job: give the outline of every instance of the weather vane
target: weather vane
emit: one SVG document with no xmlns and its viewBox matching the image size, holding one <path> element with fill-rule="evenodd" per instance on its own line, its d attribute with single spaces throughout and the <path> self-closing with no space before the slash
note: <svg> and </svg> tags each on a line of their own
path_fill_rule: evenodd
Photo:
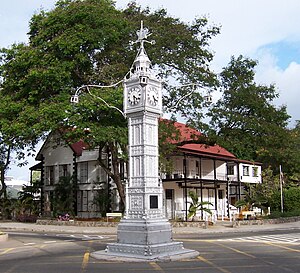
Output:
<svg viewBox="0 0 300 273">
<path fill-rule="evenodd" d="M 136 41 L 135 42 L 131 42 L 131 44 L 140 43 L 142 49 L 143 47 L 144 49 L 144 45 L 145 41 L 147 43 L 153 44 L 151 45 L 155 44 L 155 41 L 153 40 L 150 41 L 146 40 L 152 33 L 149 32 L 148 28 L 144 28 L 143 26 L 143 22 L 141 19 L 141 25 L 140 30 L 136 31 L 137 37 L 138 37 Z"/>
</svg>

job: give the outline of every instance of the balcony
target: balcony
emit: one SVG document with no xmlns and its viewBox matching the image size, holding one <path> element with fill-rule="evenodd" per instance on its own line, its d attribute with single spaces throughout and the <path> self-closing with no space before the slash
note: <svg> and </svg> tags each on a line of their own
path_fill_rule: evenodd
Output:
<svg viewBox="0 0 300 273">
<path fill-rule="evenodd" d="M 186 177 L 189 180 L 201 180 L 199 179 L 206 180 L 210 180 L 214 181 L 215 179 L 215 175 L 213 171 L 208 172 L 204 172 L 204 171 L 200 173 L 193 171 L 188 171 Z M 184 175 L 184 171 L 182 170 L 174 170 L 174 172 L 170 174 L 162 173 L 161 174 L 161 179 L 166 180 L 184 180 L 185 176 Z M 226 173 L 225 175 L 224 172 L 216 172 L 216 180 L 223 181 L 228 181 L 228 177 Z M 230 181 L 238 181 L 236 176 L 231 176 L 229 180 Z"/>
</svg>

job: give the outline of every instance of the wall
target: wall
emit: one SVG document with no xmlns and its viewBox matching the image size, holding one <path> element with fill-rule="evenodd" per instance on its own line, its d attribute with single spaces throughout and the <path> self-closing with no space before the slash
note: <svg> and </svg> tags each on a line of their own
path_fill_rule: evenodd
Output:
<svg viewBox="0 0 300 273">
<path fill-rule="evenodd" d="M 240 178 L 241 182 L 246 183 L 261 183 L 261 166 L 256 165 L 252 164 L 240 163 L 239 168 Z M 245 171 L 244 168 L 246 168 L 249 170 L 248 175 L 245 175 Z M 254 170 L 256 167 L 257 171 L 257 172 L 254 173 Z"/>
</svg>

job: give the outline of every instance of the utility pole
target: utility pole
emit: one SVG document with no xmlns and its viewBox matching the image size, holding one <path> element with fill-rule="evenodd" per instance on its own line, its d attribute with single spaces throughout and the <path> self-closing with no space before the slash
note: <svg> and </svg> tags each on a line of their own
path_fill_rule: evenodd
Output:
<svg viewBox="0 0 300 273">
<path fill-rule="evenodd" d="M 283 197 L 283 177 L 282 168 L 280 164 L 279 168 L 280 172 L 280 188 L 281 204 L 281 212 L 282 214 L 284 210 Z"/>
</svg>

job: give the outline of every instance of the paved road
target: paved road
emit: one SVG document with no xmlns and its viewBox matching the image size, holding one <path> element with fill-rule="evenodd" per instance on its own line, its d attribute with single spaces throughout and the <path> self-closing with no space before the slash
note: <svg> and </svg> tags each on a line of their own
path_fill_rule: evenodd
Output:
<svg viewBox="0 0 300 273">
<path fill-rule="evenodd" d="M 144 273 L 154 272 L 177 273 L 199 272 L 204 273 L 220 272 L 227 273 L 267 273 L 300 272 L 300 232 L 296 230 L 282 229 L 276 231 L 261 231 L 254 234 L 245 233 L 217 234 L 198 237 L 185 235 L 177 238 L 183 242 L 186 248 L 197 250 L 200 254 L 197 258 L 175 262 L 156 262 L 128 263 L 112 261 L 108 262 L 93 259 L 89 253 L 104 249 L 107 243 L 117 240 L 115 235 L 100 234 L 36 233 L 24 233 L 14 232 L 9 234 L 9 240 L 0 244 L 0 273 L 48 273 L 52 272 L 59 273 L 92 272 L 126 273 L 133 272 Z"/>
</svg>

